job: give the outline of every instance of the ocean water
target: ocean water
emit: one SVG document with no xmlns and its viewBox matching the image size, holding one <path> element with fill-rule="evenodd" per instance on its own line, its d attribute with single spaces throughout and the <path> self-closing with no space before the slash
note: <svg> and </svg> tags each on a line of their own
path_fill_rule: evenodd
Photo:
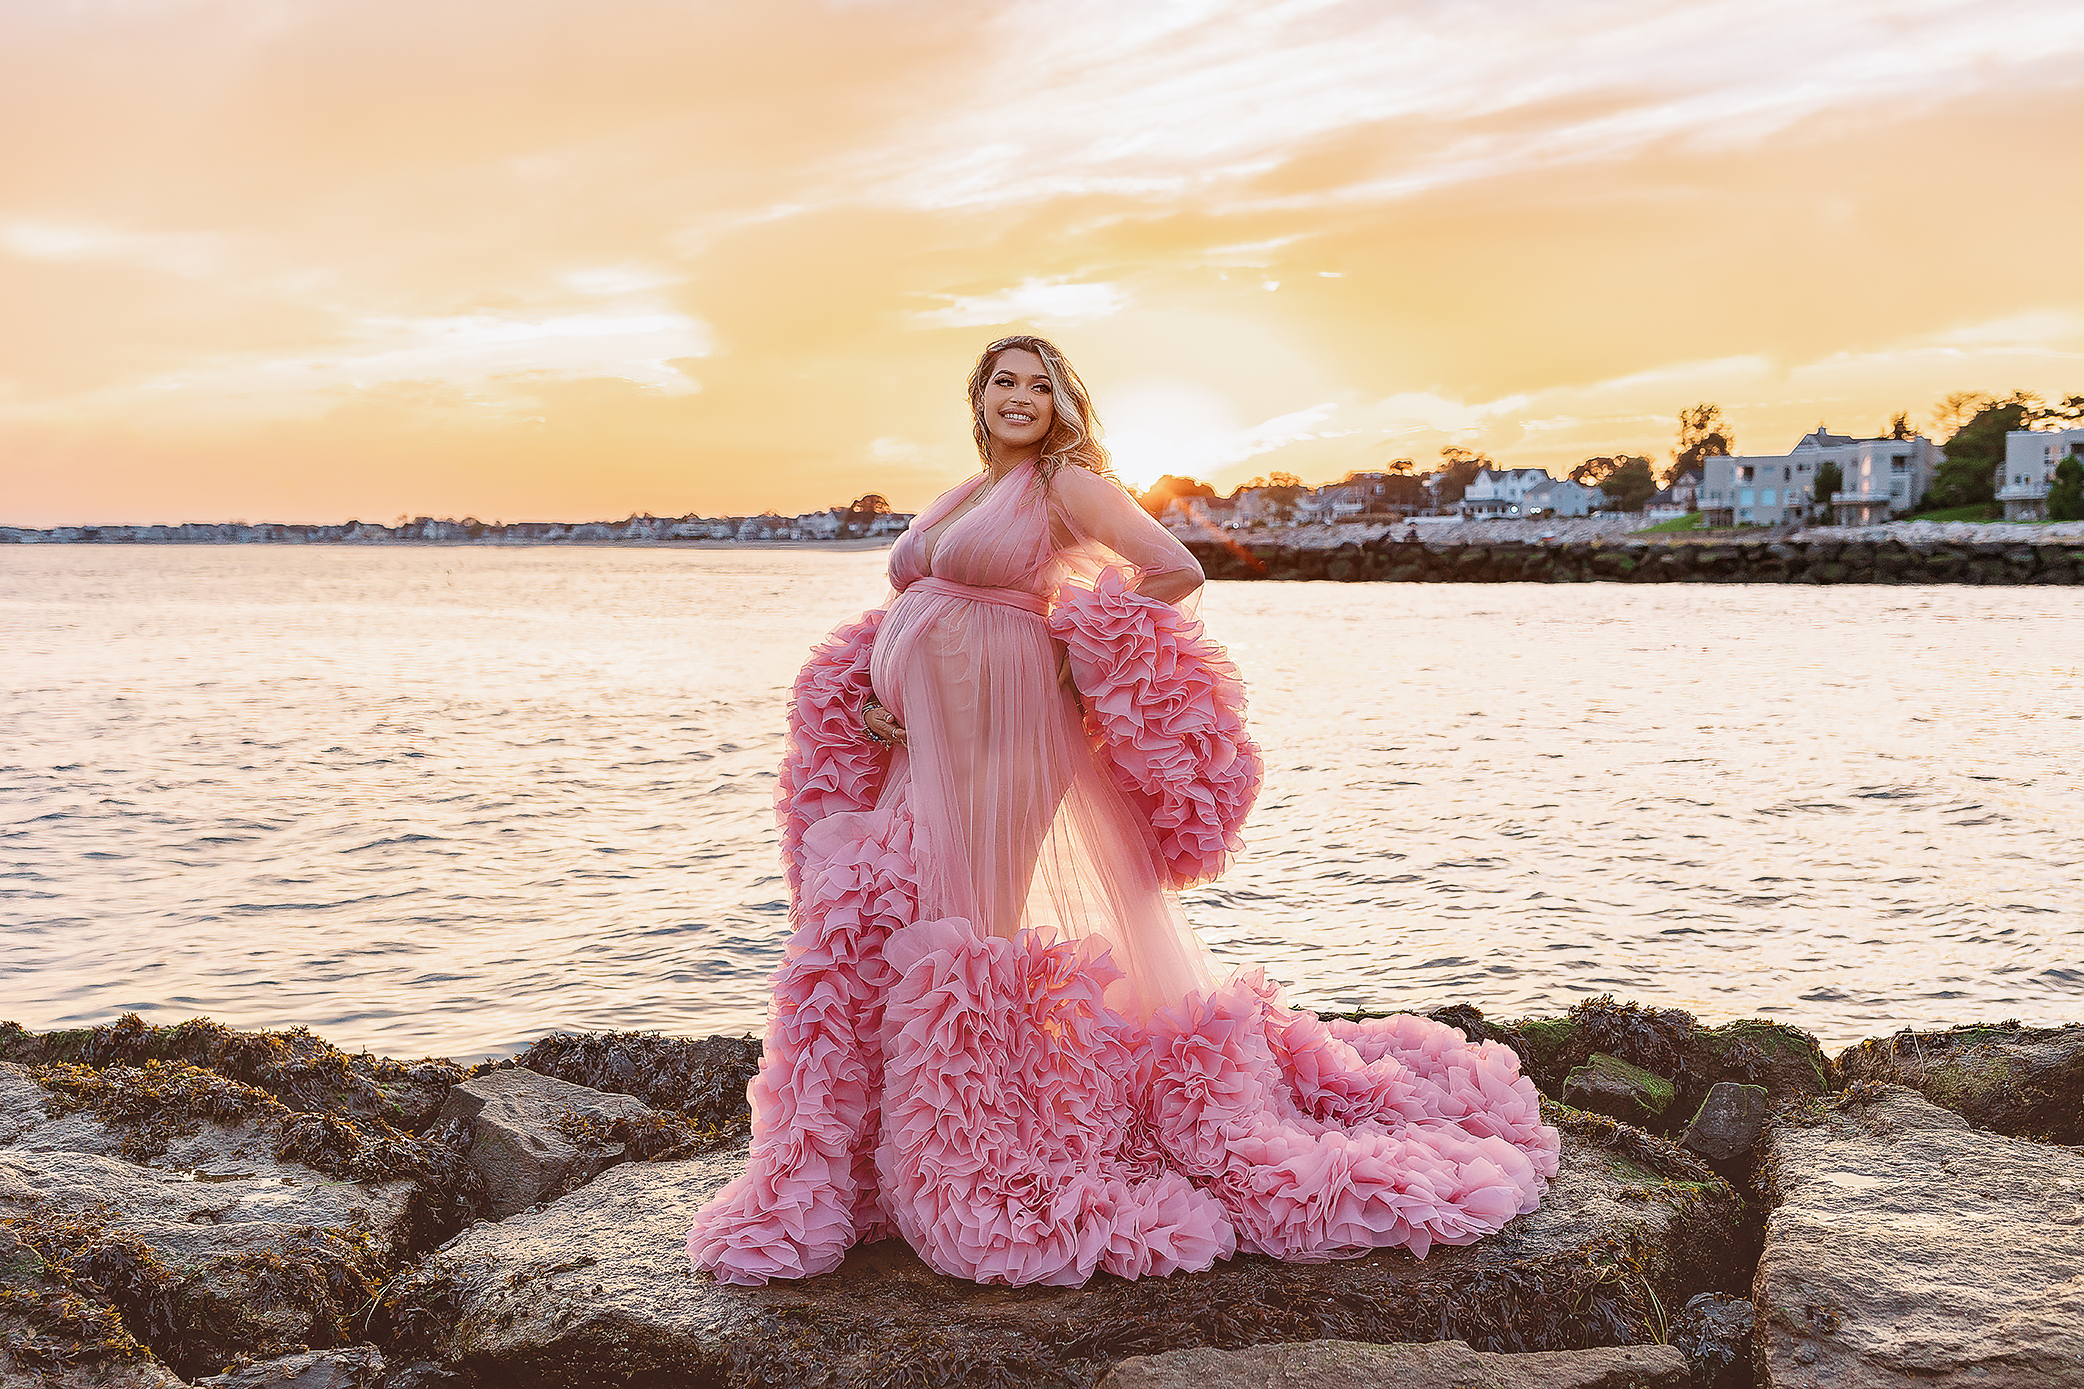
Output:
<svg viewBox="0 0 2084 1389">
<path fill-rule="evenodd" d="M 238 1026 L 310 1025 L 343 1046 L 401 1055 L 507 1055 L 549 1029 L 651 1028 L 690 1035 L 757 1028 L 788 923 L 770 804 L 788 680 L 813 640 L 882 597 L 881 551 L 10 546 L 0 560 L 0 1011 L 34 1029 L 104 1021 L 131 1009 L 157 1022 L 204 1014 Z M 1599 992 L 1690 1009 L 1711 1021 L 1758 1014 L 1803 1025 L 1832 1047 L 1902 1028 L 1982 1018 L 2083 1020 L 2084 591 L 2058 589 L 1210 584 L 1202 613 L 1250 679 L 1269 780 L 1235 871 L 1187 898 L 1188 913 L 1223 960 L 1265 965 L 1301 1005 L 1422 1007 L 1467 1000 L 1498 1016 L 1550 1014 Z"/>
</svg>

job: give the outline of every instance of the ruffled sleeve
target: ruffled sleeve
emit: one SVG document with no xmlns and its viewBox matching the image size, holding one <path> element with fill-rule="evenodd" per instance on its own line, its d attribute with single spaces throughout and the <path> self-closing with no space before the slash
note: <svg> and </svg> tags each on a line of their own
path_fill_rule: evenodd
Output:
<svg viewBox="0 0 2084 1389">
<path fill-rule="evenodd" d="M 1064 466 L 1049 481 L 1051 527 L 1059 555 L 1068 573 L 1092 582 L 1107 568 L 1122 569 L 1121 582 L 1140 593 L 1177 603 L 1193 594 L 1203 583 L 1203 571 L 1192 553 L 1115 482 L 1077 466 Z"/>
<path fill-rule="evenodd" d="M 811 825 L 835 812 L 866 810 L 874 805 L 889 763 L 887 750 L 861 737 L 863 705 L 871 692 L 869 669 L 874 638 L 885 614 L 881 608 L 837 629 L 814 649 L 793 684 L 788 714 L 788 748 L 777 779 L 776 810 L 782 833 L 782 852 L 792 893 L 800 889 L 803 836 Z"/>
<path fill-rule="evenodd" d="M 1119 569 L 1108 569 L 1090 586 L 1072 581 L 1059 590 L 1049 618 L 1052 634 L 1064 644 L 1085 706 L 1087 730 L 1116 784 L 1139 807 L 1157 836 L 1166 884 L 1176 890 L 1219 875 L 1242 844 L 1239 833 L 1264 776 L 1261 752 L 1246 730 L 1244 682 L 1225 651 L 1206 636 L 1200 621 L 1176 606 L 1137 594 Z"/>
</svg>

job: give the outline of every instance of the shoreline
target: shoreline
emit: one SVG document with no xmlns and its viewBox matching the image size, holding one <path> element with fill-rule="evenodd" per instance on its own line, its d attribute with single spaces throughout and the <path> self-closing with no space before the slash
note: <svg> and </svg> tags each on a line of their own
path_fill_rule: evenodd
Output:
<svg viewBox="0 0 2084 1389">
<path fill-rule="evenodd" d="M 745 1166 L 758 1041 L 645 1033 L 549 1033 L 514 1060 L 470 1066 L 342 1053 L 313 1031 L 238 1032 L 204 1019 L 151 1027 L 130 1014 L 109 1025 L 38 1034 L 0 1022 L 1 1368 L 61 1389 L 247 1389 L 315 1382 L 356 1389 L 522 1389 L 625 1380 L 736 1389 L 981 1382 L 1101 1389 L 1264 1383 L 1263 1358 L 1301 1353 L 1335 1369 L 1387 1354 L 1454 1358 L 1461 1384 L 1609 1385 L 1618 1363 L 1645 1389 L 1739 1389 L 1873 1378 L 1910 1355 L 1926 1377 L 2003 1385 L 2077 1382 L 2036 1369 L 2080 1364 L 2084 1330 L 2065 1318 L 2065 1281 L 2084 1258 L 2084 1112 L 2084 1025 L 2034 1030 L 2006 1022 L 1871 1039 L 1830 1058 L 1800 1029 L 1758 1020 L 1704 1027 L 1686 1013 L 1594 997 L 1558 1017 L 1499 1022 L 1462 1003 L 1423 1015 L 1474 1043 L 1510 1047 L 1560 1143 L 1560 1166 L 1537 1203 L 1472 1243 L 1295 1264 L 1245 1254 L 1151 1278 L 1096 1277 L 1075 1286 L 992 1287 L 934 1273 L 900 1240 L 862 1236 L 835 1269 L 761 1289 L 689 1272 L 684 1237 L 696 1211 Z M 1191 1379 L 1145 1376 L 1183 1362 L 1202 1367 Z M 1469 1377 L 1472 1348 L 1500 1377 Z"/>
</svg>

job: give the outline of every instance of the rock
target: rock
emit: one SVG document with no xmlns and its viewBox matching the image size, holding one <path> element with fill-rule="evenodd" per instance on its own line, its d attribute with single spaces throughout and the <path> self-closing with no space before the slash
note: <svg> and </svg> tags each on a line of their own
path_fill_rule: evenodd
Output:
<svg viewBox="0 0 2084 1389">
<path fill-rule="evenodd" d="M 271 1094 L 292 1111 L 326 1113 L 362 1122 L 379 1121 L 412 1134 L 424 1131 L 440 1107 L 449 1087 L 464 1076 L 461 1068 L 443 1059 L 409 1062 L 343 1053 L 309 1030 L 239 1032 L 203 1018 L 164 1027 L 146 1025 L 136 1014 L 126 1014 L 112 1025 L 32 1035 L 14 1023 L 0 1023 L 0 1060 L 22 1064 L 75 1063 L 99 1070 L 112 1065 L 143 1066 L 152 1061 L 191 1064 Z"/>
<path fill-rule="evenodd" d="M 1769 1108 L 1769 1096 L 1764 1087 L 1721 1081 L 1711 1088 L 1680 1141 L 1680 1146 L 1704 1158 L 1712 1165 L 1728 1164 L 1750 1153 L 1761 1135 Z"/>
<path fill-rule="evenodd" d="M 44 1360 L 44 1345 L 37 1328 L 25 1320 L 0 1312 L 0 1389 L 189 1389 L 186 1383 L 151 1357 L 133 1360 L 90 1358 L 86 1359 Z"/>
<path fill-rule="evenodd" d="M 625 1157 L 625 1145 L 605 1137 L 616 1120 L 649 1117 L 652 1108 L 632 1096 L 606 1093 L 517 1067 L 501 1069 L 464 1081 L 451 1091 L 440 1118 L 462 1125 L 470 1135 L 469 1159 L 484 1181 L 490 1215 L 500 1221 L 586 1181 Z"/>
<path fill-rule="evenodd" d="M 373 1344 L 346 1348 L 297 1354 L 240 1366 L 224 1373 L 194 1380 L 194 1389 L 375 1389 L 383 1383 L 384 1357 Z"/>
<path fill-rule="evenodd" d="M 1672 1082 L 1643 1068 L 1603 1053 L 1593 1053 L 1584 1064 L 1572 1069 L 1566 1076 L 1563 1096 L 1565 1103 L 1633 1123 L 1654 1123 L 1672 1103 L 1675 1091 Z"/>
<path fill-rule="evenodd" d="M 1334 1340 L 1321 1340 L 1234 1350 L 1194 1349 L 1130 1358 L 1102 1378 L 1098 1389 L 1367 1389 L 1393 1385 L 1400 1389 L 1688 1389 L 1688 1362 L 1675 1348 L 1659 1345 L 1513 1354 L 1479 1352 L 1460 1341 L 1380 1345 Z"/>
<path fill-rule="evenodd" d="M 1691 1369 L 1691 1389 L 1752 1389 L 1754 1353 L 1757 1315 L 1750 1301 L 1718 1293 L 1701 1293 L 1690 1300 L 1670 1327 L 1670 1344 L 1682 1352 Z"/>
<path fill-rule="evenodd" d="M 654 1033 L 559 1033 L 538 1038 L 516 1061 L 518 1065 L 542 1074 L 602 1091 L 636 1096 L 655 1108 L 681 1112 L 696 1123 L 725 1132 L 744 1132 L 750 1123 L 747 1087 L 759 1067 L 763 1046 L 756 1037 L 673 1038 Z"/>
<path fill-rule="evenodd" d="M 1762 1318 L 1767 1379 L 1775 1389 L 1977 1386 L 1981 1389 L 2084 1387 L 2084 1153 L 1972 1129 L 1965 1119 L 1909 1090 L 1862 1084 L 1802 1125 L 1797 1114 L 1776 1121 L 1769 1135 L 1765 1171 L 1773 1201 L 1752 1299 Z"/>
<path fill-rule="evenodd" d="M 1485 1025 L 1486 1038 L 1502 1041 L 1521 1055 L 1524 1071 L 1551 1097 L 1564 1098 L 1569 1073 L 1600 1052 L 1672 1081 L 1675 1097 L 1651 1125 L 1660 1132 L 1673 1132 L 1696 1112 L 1715 1083 L 1730 1081 L 1763 1086 L 1774 1101 L 1829 1093 L 1835 1088 L 1830 1067 L 1812 1036 L 1792 1027 L 1762 1020 L 1743 1020 L 1708 1029 L 1682 1010 L 1648 1008 L 1602 996 L 1574 1006 L 1567 1017 Z"/>
<path fill-rule="evenodd" d="M 1842 1053 L 1838 1064 L 1846 1079 L 1904 1085 L 1920 1091 L 1931 1101 L 1962 1114 L 1975 1126 L 2014 1136 L 2074 1145 L 2084 1144 L 2084 1025 L 2038 1030 L 2005 1024 L 1962 1027 L 1934 1033 L 1903 1033 L 1867 1041 Z"/>
<path fill-rule="evenodd" d="M 11 1141 L 0 1153 L 0 1293 L 0 1304 L 24 1314 L 51 1349 L 80 1363 L 141 1361 L 150 1353 L 182 1376 L 217 1370 L 241 1354 L 276 1355 L 346 1340 L 347 1319 L 367 1305 L 384 1276 L 410 1248 L 418 1194 L 410 1179 L 357 1183 L 275 1155 L 282 1136 L 257 1123 L 195 1123 L 190 1131 L 162 1130 L 151 1165 L 123 1155 L 136 1142 L 136 1129 L 76 1108 L 53 1117 L 39 1113 L 44 1103 L 66 1111 L 71 1097 L 48 1093 L 22 1068 L 0 1064 L 0 1107 Z M 266 1095 L 226 1082 L 241 1102 Z M 164 1094 L 146 1086 L 135 1095 Z"/>
<path fill-rule="evenodd" d="M 860 1247 L 831 1275 L 749 1289 L 719 1284 L 688 1268 L 683 1239 L 695 1210 L 742 1166 L 744 1145 L 691 1161 L 620 1165 L 558 1202 L 498 1224 L 479 1224 L 427 1259 L 397 1295 L 398 1354 L 421 1355 L 501 1386 L 686 1379 L 721 1386 L 970 1382 L 1088 1386 L 1121 1358 L 1201 1345 L 1233 1346 L 1333 1337 L 1381 1342 L 1453 1336 L 1491 1350 L 1559 1350 L 1651 1340 L 1663 1306 L 1679 1307 L 1693 1292 L 1743 1279 L 1738 1200 L 1728 1186 L 1670 1144 L 1600 1118 L 1556 1108 L 1550 1118 L 1565 1130 L 1561 1173 L 1540 1210 L 1471 1248 L 1435 1248 L 1423 1263 L 1401 1250 L 1316 1266 L 1241 1256 L 1206 1273 L 1132 1282 L 1101 1276 L 1082 1289 L 986 1287 L 932 1273 L 898 1240 Z"/>
</svg>

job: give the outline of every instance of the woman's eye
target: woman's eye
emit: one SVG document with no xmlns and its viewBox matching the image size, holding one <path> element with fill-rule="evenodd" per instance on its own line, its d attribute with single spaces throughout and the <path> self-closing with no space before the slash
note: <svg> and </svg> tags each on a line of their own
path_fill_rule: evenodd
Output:
<svg viewBox="0 0 2084 1389">
<path fill-rule="evenodd" d="M 1038 383 L 1035 388 L 1038 393 L 1050 393 L 1052 388 L 1046 383 Z"/>
</svg>

